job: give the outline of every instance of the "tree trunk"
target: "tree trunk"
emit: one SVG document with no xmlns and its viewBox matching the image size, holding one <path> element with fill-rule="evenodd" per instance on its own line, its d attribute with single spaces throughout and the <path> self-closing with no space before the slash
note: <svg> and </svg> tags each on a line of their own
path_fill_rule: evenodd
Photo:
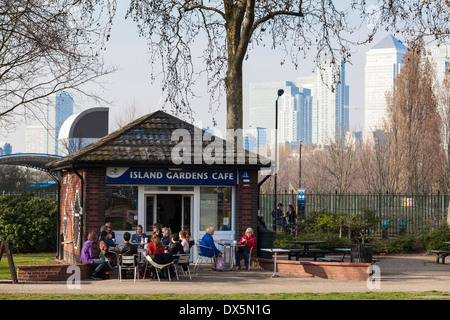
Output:
<svg viewBox="0 0 450 320">
<path fill-rule="evenodd" d="M 228 68 L 226 80 L 225 79 L 226 87 L 226 94 L 227 116 L 226 129 L 243 129 L 243 96 L 242 73 L 242 64 L 237 64 L 234 68 L 230 67 Z"/>
</svg>

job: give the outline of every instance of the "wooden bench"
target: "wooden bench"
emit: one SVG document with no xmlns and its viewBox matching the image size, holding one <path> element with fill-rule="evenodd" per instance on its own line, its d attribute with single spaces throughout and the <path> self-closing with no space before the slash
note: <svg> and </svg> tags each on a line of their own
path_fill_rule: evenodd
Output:
<svg viewBox="0 0 450 320">
<path fill-rule="evenodd" d="M 437 262 L 438 264 L 440 259 L 444 265 L 445 263 L 445 257 L 449 255 L 450 255 L 450 251 L 440 250 L 431 250 L 431 252 L 436 254 L 437 256 L 436 262 Z"/>
</svg>

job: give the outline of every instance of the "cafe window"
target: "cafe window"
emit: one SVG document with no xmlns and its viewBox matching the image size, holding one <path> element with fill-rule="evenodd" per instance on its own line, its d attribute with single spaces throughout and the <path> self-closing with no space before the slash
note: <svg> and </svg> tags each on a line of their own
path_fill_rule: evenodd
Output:
<svg viewBox="0 0 450 320">
<path fill-rule="evenodd" d="M 113 230 L 134 230 L 137 224 L 138 208 L 138 186 L 117 186 L 107 185 L 106 190 L 106 201 L 105 222 L 111 222 Z"/>
<path fill-rule="evenodd" d="M 217 231 L 230 231 L 232 224 L 232 186 L 222 186 L 218 187 L 200 187 L 200 229 L 204 230 L 211 225 Z"/>
</svg>

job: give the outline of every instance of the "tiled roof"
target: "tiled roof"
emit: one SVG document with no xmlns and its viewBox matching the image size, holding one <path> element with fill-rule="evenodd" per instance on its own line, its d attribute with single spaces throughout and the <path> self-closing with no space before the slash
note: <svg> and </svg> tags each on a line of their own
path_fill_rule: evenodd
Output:
<svg viewBox="0 0 450 320">
<path fill-rule="evenodd" d="M 190 158 L 190 162 L 186 161 L 182 166 L 187 163 L 193 165 L 205 165 L 200 154 L 210 143 L 216 139 L 223 145 L 223 166 L 236 165 L 247 165 L 260 167 L 268 165 L 262 165 L 259 161 L 259 156 L 257 163 L 253 159 L 249 165 L 249 155 L 254 155 L 245 150 L 245 163 L 238 163 L 238 159 L 235 151 L 233 151 L 233 160 L 231 164 L 226 160 L 226 146 L 225 141 L 217 137 L 202 141 L 202 148 L 194 146 L 195 132 L 201 139 L 205 131 L 162 111 L 156 111 L 132 122 L 122 128 L 63 158 L 48 163 L 47 168 L 51 170 L 67 168 L 74 164 L 87 166 L 92 165 L 132 165 L 136 166 L 145 165 L 176 165 L 176 159 L 172 159 L 172 149 L 186 140 L 171 138 L 176 129 L 186 129 L 182 132 L 189 132 L 191 140 L 190 144 L 191 155 L 179 153 L 185 160 Z M 214 161 L 215 165 L 222 166 L 218 161 Z"/>
</svg>

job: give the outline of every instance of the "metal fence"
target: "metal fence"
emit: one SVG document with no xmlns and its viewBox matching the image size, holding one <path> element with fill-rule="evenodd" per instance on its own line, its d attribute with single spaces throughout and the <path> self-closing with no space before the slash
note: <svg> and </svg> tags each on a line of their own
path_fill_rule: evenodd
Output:
<svg viewBox="0 0 450 320">
<path fill-rule="evenodd" d="M 374 210 L 375 216 L 379 221 L 379 227 L 374 232 L 376 236 L 393 236 L 406 233 L 414 233 L 419 231 L 426 227 L 436 227 L 446 222 L 449 209 L 450 194 L 434 194 L 357 194 L 339 194 L 335 193 L 327 194 L 321 194 L 307 193 L 306 198 L 305 213 L 307 218 L 311 212 L 324 210 L 331 213 L 348 215 L 352 215 L 363 212 L 365 210 Z M 268 228 L 272 228 L 272 213 L 275 203 L 273 194 L 260 194 L 260 215 L 263 216 Z M 285 212 L 289 203 L 297 207 L 297 195 L 285 193 L 283 194 L 277 194 L 277 203 L 283 203 L 283 208 Z"/>
</svg>

